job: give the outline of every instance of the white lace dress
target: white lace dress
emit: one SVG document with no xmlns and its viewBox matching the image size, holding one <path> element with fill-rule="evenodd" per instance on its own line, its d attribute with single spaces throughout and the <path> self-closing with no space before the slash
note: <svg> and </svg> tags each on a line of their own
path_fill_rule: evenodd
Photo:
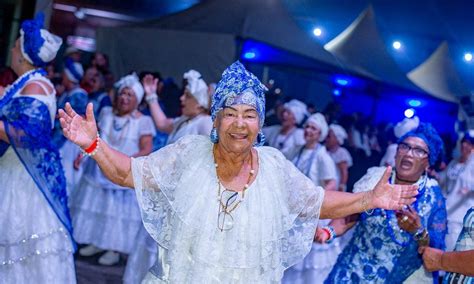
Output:
<svg viewBox="0 0 474 284">
<path fill-rule="evenodd" d="M 77 188 L 72 193 L 70 203 L 71 214 L 74 230 L 74 237 L 79 244 L 92 244 L 102 249 L 118 251 L 124 253 L 129 254 L 134 247 L 138 232 L 142 226 L 138 205 L 133 191 L 127 188 L 121 187 L 110 182 L 102 173 L 96 162 L 90 158 L 84 162 L 84 173 Z M 99 118 L 99 128 L 101 132 L 101 138 L 111 147 L 128 155 L 133 155 L 139 152 L 139 138 L 144 135 L 155 135 L 156 132 L 152 121 L 149 116 L 133 114 L 120 117 L 115 115 L 110 107 L 104 107 Z"/>
<path fill-rule="evenodd" d="M 217 227 L 217 216 L 219 212 L 218 183 L 212 152 L 213 145 L 207 137 L 189 135 L 149 156 L 132 159 L 132 167 L 134 183 L 145 227 L 160 246 L 159 260 L 146 276 L 144 283 L 279 283 L 286 268 L 300 261 L 310 250 L 324 195 L 322 188 L 317 187 L 277 151 L 269 147 L 257 148 L 259 169 L 256 179 L 246 191 L 245 199 L 233 213 L 234 223 L 232 230 L 221 232 Z"/>
<path fill-rule="evenodd" d="M 72 283 L 76 283 L 73 255 L 73 249 L 71 241 L 65 228 L 56 215 L 11 146 L 0 158 L 0 277 L 0 283 Z M 50 111 L 52 124 L 56 110 L 55 93 L 47 95 L 28 95 L 45 103 Z M 31 79 L 41 80 L 40 75 Z M 19 96 L 18 92 L 14 97 Z"/>
</svg>

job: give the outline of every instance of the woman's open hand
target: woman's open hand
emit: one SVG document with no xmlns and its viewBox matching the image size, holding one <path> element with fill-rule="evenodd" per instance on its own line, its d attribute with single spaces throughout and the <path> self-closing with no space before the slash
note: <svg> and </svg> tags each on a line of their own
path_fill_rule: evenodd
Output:
<svg viewBox="0 0 474 284">
<path fill-rule="evenodd" d="M 146 96 L 154 94 L 157 92 L 158 83 L 159 79 L 158 78 L 154 78 L 151 74 L 147 74 L 142 80 L 142 83 Z"/>
<path fill-rule="evenodd" d="M 416 200 L 416 196 L 418 193 L 418 186 L 414 185 L 406 185 L 390 184 L 389 179 L 391 175 L 392 169 L 391 167 L 387 167 L 383 175 L 371 193 L 371 200 L 373 208 L 379 208 L 391 210 L 399 210 L 403 209 L 406 205 L 410 205 Z"/>
<path fill-rule="evenodd" d="M 92 103 L 88 103 L 86 110 L 86 117 L 84 118 L 76 113 L 69 103 L 66 103 L 64 110 L 59 108 L 59 118 L 61 126 L 63 129 L 63 133 L 66 138 L 79 146 L 83 149 L 89 147 L 93 143 L 97 136 L 98 132 L 96 122 L 94 116 Z"/>
</svg>

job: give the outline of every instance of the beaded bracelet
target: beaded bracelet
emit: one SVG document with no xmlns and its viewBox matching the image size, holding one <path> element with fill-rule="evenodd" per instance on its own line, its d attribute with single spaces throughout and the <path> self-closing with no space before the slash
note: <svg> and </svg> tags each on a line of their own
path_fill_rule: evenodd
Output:
<svg viewBox="0 0 474 284">
<path fill-rule="evenodd" d="M 96 138 L 88 148 L 84 149 L 81 148 L 82 153 L 85 155 L 89 156 L 93 156 L 98 152 L 100 144 L 100 136 L 98 131 Z"/>
<path fill-rule="evenodd" d="M 151 104 L 153 102 L 158 101 L 158 95 L 156 93 L 152 93 L 154 94 L 148 95 L 146 96 L 145 99 L 148 104 Z"/>
<path fill-rule="evenodd" d="M 329 243 L 331 243 L 337 236 L 335 231 L 333 227 L 331 226 L 325 226 L 320 229 L 324 230 L 327 234 L 328 232 L 329 238 L 326 242 Z"/>
</svg>

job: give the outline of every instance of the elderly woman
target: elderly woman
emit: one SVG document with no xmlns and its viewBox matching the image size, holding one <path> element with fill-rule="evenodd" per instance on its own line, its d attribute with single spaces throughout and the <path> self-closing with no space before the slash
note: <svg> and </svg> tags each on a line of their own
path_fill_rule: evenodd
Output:
<svg viewBox="0 0 474 284">
<path fill-rule="evenodd" d="M 419 127 L 400 138 L 395 161 L 396 167 L 391 176 L 390 183 L 395 184 L 415 184 L 419 186 L 419 192 L 413 207 L 408 207 L 402 211 L 397 211 L 378 209 L 365 211 L 360 215 L 352 238 L 339 257 L 336 264 L 327 279 L 325 283 L 432 283 L 436 280 L 421 267 L 422 261 L 417 251 L 419 246 L 428 245 L 437 248 L 444 248 L 444 239 L 446 232 L 446 211 L 444 199 L 440 188 L 435 180 L 428 177 L 426 173 L 428 168 L 436 163 L 442 152 L 443 142 L 432 126 L 428 124 L 421 123 Z M 386 170 L 385 166 L 368 169 L 368 173 L 357 182 L 354 187 L 354 193 L 366 192 L 374 186 Z M 331 221 L 338 236 L 350 227 L 354 226 L 356 222 L 348 220 Z"/>
<path fill-rule="evenodd" d="M 461 141 L 461 156 L 457 159 L 452 160 L 445 171 L 441 175 L 441 183 L 447 193 L 447 199 L 446 204 L 448 215 L 448 234 L 446 238 L 446 245 L 448 250 L 454 249 L 457 238 L 463 227 L 463 218 L 464 214 L 474 203 L 474 130 L 470 130 L 465 133 Z"/>
<path fill-rule="evenodd" d="M 74 228 L 74 238 L 78 243 L 90 245 L 80 249 L 79 253 L 84 256 L 89 256 L 107 250 L 97 261 L 103 265 L 113 265 L 119 261 L 119 252 L 127 254 L 131 253 L 134 246 L 137 234 L 141 227 L 141 220 L 137 202 L 132 192 L 112 183 L 104 176 L 94 160 L 90 159 L 84 163 L 84 173 L 76 190 L 72 193 L 70 201 L 71 214 Z M 152 149 L 152 138 L 156 132 L 151 118 L 137 111 L 138 102 L 143 98 L 144 90 L 135 73 L 124 77 L 114 85 L 118 90 L 114 103 L 113 109 L 109 107 L 104 108 L 100 115 L 98 126 L 102 134 L 101 139 L 111 147 L 133 157 L 148 155 Z"/>
<path fill-rule="evenodd" d="M 289 158 L 294 148 L 305 144 L 304 131 L 297 126 L 301 124 L 308 113 L 306 105 L 298 100 L 294 99 L 284 104 L 284 109 L 281 115 L 281 125 L 276 125 L 263 128 L 263 133 L 267 141 L 269 146 L 279 149 L 287 158 Z"/>
<path fill-rule="evenodd" d="M 325 144 L 329 154 L 336 164 L 337 168 L 337 182 L 338 190 L 345 192 L 347 189 L 347 183 L 349 175 L 348 170 L 353 164 L 352 158 L 348 150 L 341 146 L 344 144 L 344 140 L 348 137 L 347 133 L 343 127 L 337 124 L 330 124 L 328 134 Z"/>
<path fill-rule="evenodd" d="M 417 191 L 416 186 L 396 186 L 388 184 L 389 169 L 373 191 L 355 194 L 324 191 L 301 173 L 279 151 L 269 147 L 254 147 L 263 143 L 261 129 L 264 122 L 264 86 L 237 61 L 225 70 L 214 95 L 211 110 L 214 129 L 210 139 L 203 136 L 188 135 L 146 157 L 131 158 L 111 148 L 98 137 L 96 123 L 93 116 L 92 105 L 88 106 L 86 118 L 77 115 L 69 105 L 61 112 L 61 121 L 66 137 L 81 147 L 95 159 L 104 172 L 113 182 L 135 189 L 146 229 L 160 246 L 160 258 L 143 281 L 151 283 L 169 282 L 174 283 L 276 283 L 280 281 L 286 268 L 301 260 L 309 252 L 319 218 L 335 218 L 374 208 L 399 209 L 405 204 L 413 202 Z"/>
<path fill-rule="evenodd" d="M 182 116 L 174 119 L 166 117 L 158 102 L 158 97 L 156 93 L 157 89 L 158 79 L 150 75 L 146 75 L 143 80 L 143 84 L 146 95 L 146 100 L 149 105 L 150 111 L 156 126 L 160 131 L 169 134 L 167 144 L 173 143 L 183 136 L 191 134 L 206 135 L 210 134 L 212 127 L 212 121 L 208 114 L 210 102 L 207 85 L 201 77 L 200 73 L 194 70 L 190 70 L 183 75 L 186 82 L 186 86 L 183 94 L 180 98 L 182 109 Z"/>
<path fill-rule="evenodd" d="M 35 20 L 28 20 L 22 23 L 19 37 L 11 51 L 12 56 L 11 67 L 19 77 L 15 82 L 4 90 L 0 90 L 0 262 L 0 283 L 76 283 L 73 257 L 74 245 L 71 238 L 72 228 L 67 207 L 66 184 L 58 150 L 51 144 L 51 132 L 56 111 L 56 99 L 54 86 L 46 77 L 46 72 L 41 68 L 53 60 L 62 43 L 61 39 L 42 28 L 43 17 L 41 13 Z"/>
<path fill-rule="evenodd" d="M 317 113 L 310 116 L 304 124 L 304 137 L 306 142 L 305 146 L 296 148 L 291 155 L 293 162 L 298 169 L 313 181 L 314 185 L 323 187 L 326 191 L 330 190 L 334 191 L 337 189 L 336 182 L 336 169 L 335 164 L 327 152 L 325 147 L 319 143 L 326 139 L 328 132 L 328 126 L 325 118 L 321 113 Z M 313 243 L 310 253 L 305 257 L 303 261 L 285 271 L 285 275 L 283 279 L 283 283 L 322 283 L 332 268 L 340 251 L 338 240 L 329 244 L 325 244 Z M 324 231 L 324 226 L 329 224 L 329 220 L 320 220 L 315 238 Z"/>
</svg>

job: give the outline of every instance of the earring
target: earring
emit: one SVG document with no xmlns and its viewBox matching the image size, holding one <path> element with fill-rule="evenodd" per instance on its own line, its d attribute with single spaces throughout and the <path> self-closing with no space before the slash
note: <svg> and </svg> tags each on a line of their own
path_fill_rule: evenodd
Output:
<svg viewBox="0 0 474 284">
<path fill-rule="evenodd" d="M 210 134 L 210 138 L 211 142 L 215 143 L 214 144 L 218 143 L 219 138 L 218 136 L 217 129 L 214 127 L 213 127 Z"/>
<path fill-rule="evenodd" d="M 256 141 L 255 146 L 263 146 L 266 140 L 265 136 L 262 130 L 260 130 L 257 136 L 257 137 Z"/>
</svg>

